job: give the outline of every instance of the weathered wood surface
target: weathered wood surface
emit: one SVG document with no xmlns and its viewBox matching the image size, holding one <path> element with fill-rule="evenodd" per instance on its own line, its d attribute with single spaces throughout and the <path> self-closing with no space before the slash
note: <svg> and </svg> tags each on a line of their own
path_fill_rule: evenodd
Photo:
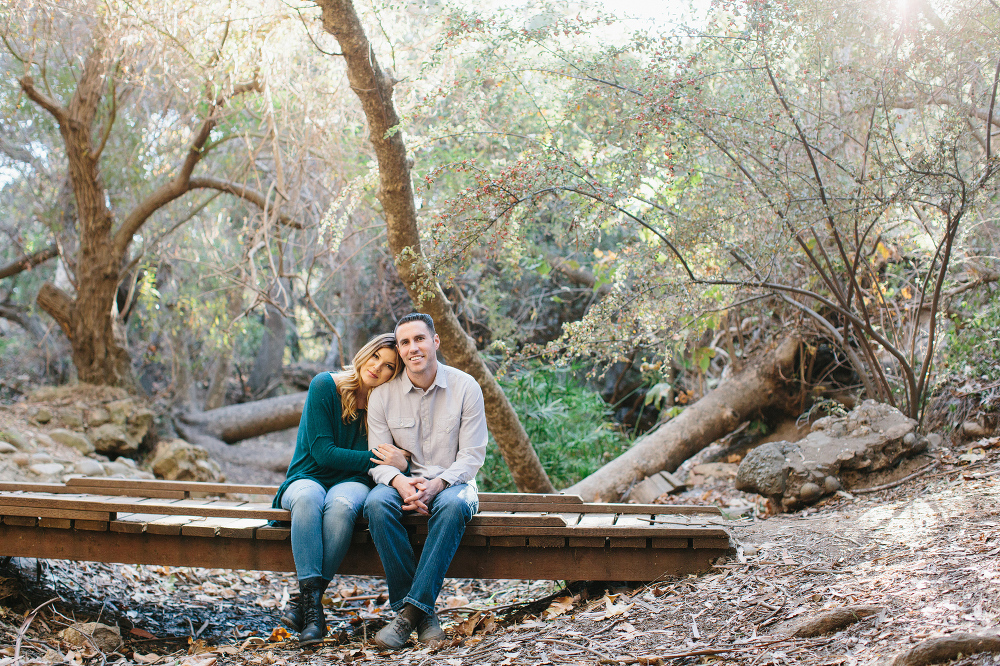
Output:
<svg viewBox="0 0 1000 666">
<path fill-rule="evenodd" d="M 241 498 L 273 495 L 278 487 L 167 481 L 71 478 L 67 484 L 0 484 L 0 556 L 11 556 L 161 565 L 289 571 L 294 569 L 287 526 L 270 526 L 268 520 L 288 521 L 288 511 L 271 508 L 270 502 L 248 501 Z M 469 524 L 448 575 L 453 577 L 597 580 L 651 580 L 664 575 L 681 575 L 705 570 L 728 551 L 729 538 L 718 511 L 710 507 L 586 503 L 573 495 L 480 493 L 481 510 Z M 364 520 L 360 520 L 340 574 L 384 575 Z M 404 520 L 418 552 L 427 535 L 427 518 L 415 515 Z"/>
</svg>

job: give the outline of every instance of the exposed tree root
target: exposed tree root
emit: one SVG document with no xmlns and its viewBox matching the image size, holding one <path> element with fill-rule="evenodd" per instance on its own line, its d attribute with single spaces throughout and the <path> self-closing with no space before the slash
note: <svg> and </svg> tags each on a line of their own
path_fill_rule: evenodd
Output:
<svg viewBox="0 0 1000 666">
<path fill-rule="evenodd" d="M 954 633 L 950 635 L 933 638 L 927 640 L 906 651 L 897 654 L 889 666 L 923 666 L 952 660 L 964 655 L 969 655 L 984 652 L 1000 652 L 1000 634 L 993 633 L 987 634 Z"/>
<path fill-rule="evenodd" d="M 803 638 L 819 636 L 839 630 L 863 619 L 876 614 L 883 609 L 878 606 L 856 605 L 846 607 L 829 609 L 814 615 L 802 618 L 798 618 L 779 627 L 775 630 L 775 634 L 786 634 L 790 636 Z"/>
</svg>

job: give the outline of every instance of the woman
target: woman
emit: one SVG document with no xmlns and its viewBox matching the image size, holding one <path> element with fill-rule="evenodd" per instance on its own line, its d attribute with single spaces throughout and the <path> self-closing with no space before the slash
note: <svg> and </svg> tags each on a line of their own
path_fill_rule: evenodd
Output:
<svg viewBox="0 0 1000 666">
<path fill-rule="evenodd" d="M 351 541 L 355 521 L 373 484 L 367 472 L 377 464 L 393 465 L 405 472 L 409 464 L 403 451 L 392 446 L 381 446 L 375 451 L 368 451 L 365 412 L 370 390 L 398 375 L 402 367 L 395 348 L 394 336 L 390 333 L 377 336 L 356 353 L 352 364 L 339 373 L 323 373 L 312 379 L 300 421 L 295 451 L 284 482 L 277 492 L 273 505 L 291 511 L 291 544 L 300 591 L 299 603 L 291 605 L 281 622 L 299 633 L 300 645 L 320 643 L 326 634 L 326 624 L 321 600 L 327 586 L 339 567 Z"/>
</svg>

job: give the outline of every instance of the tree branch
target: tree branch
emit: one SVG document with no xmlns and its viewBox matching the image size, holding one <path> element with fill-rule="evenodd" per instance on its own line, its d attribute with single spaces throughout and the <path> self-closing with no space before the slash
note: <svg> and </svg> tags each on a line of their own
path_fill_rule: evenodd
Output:
<svg viewBox="0 0 1000 666">
<path fill-rule="evenodd" d="M 23 255 L 15 259 L 4 266 L 0 267 L 0 279 L 10 277 L 32 268 L 59 255 L 59 251 L 57 245 L 52 245 L 29 255 Z"/>
</svg>

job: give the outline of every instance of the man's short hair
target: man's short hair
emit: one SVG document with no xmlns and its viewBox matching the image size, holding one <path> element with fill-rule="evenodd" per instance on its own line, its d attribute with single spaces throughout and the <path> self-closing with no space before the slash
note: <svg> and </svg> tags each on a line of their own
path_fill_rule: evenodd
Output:
<svg viewBox="0 0 1000 666">
<path fill-rule="evenodd" d="M 432 317 L 424 313 L 416 312 L 412 312 L 399 319 L 395 325 L 394 332 L 395 333 L 401 325 L 417 321 L 424 323 L 428 328 L 433 336 L 435 333 L 435 327 Z"/>
</svg>

